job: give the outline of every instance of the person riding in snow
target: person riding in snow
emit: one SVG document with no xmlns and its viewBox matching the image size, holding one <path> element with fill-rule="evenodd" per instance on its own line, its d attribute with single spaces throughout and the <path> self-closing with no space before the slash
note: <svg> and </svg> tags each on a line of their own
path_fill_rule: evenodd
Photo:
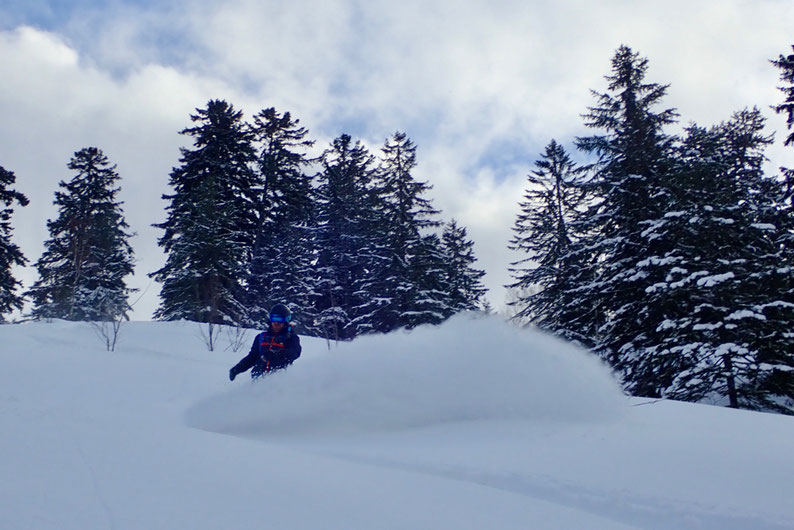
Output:
<svg viewBox="0 0 794 530">
<path fill-rule="evenodd" d="M 253 342 L 250 352 L 234 366 L 230 369 L 229 378 L 232 382 L 237 375 L 251 369 L 251 377 L 255 379 L 269 372 L 285 368 L 294 362 L 300 355 L 302 350 L 299 337 L 294 331 L 291 321 L 291 313 L 288 307 L 282 304 L 277 304 L 271 309 L 269 317 L 270 323 L 267 330 L 257 335 Z"/>
</svg>

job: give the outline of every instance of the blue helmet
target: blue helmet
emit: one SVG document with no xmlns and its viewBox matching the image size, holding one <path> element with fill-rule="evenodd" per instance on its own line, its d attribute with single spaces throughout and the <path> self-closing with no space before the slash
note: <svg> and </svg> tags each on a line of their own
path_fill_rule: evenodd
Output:
<svg viewBox="0 0 794 530">
<path fill-rule="evenodd" d="M 271 308 L 269 316 L 270 322 L 281 322 L 286 323 L 290 322 L 291 318 L 291 313 L 289 309 L 286 305 L 282 304 L 276 304 Z"/>
</svg>

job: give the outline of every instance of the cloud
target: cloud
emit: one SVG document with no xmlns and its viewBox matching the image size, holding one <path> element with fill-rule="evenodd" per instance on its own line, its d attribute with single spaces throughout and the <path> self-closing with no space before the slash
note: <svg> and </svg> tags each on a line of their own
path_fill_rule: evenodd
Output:
<svg viewBox="0 0 794 530">
<path fill-rule="evenodd" d="M 177 6 L 147 2 L 85 3 L 59 24 L 52 22 L 49 31 L 24 25 L 0 33 L 0 68 L 7 73 L 0 88 L 2 165 L 18 174 L 18 189 L 29 195 L 33 203 L 15 214 L 15 238 L 31 262 L 40 256 L 57 181 L 71 177 L 65 166 L 75 150 L 91 145 L 101 147 L 121 172 L 125 215 L 138 235 L 133 242 L 138 259 L 135 287 L 144 288 L 150 283 L 145 275 L 159 267 L 164 259 L 155 243 L 161 232 L 149 226 L 162 220 L 168 176 L 186 139 L 176 133 L 190 124 L 189 114 L 212 98 L 225 98 L 249 116 L 268 106 L 291 112 L 309 130 L 320 152 L 337 135 L 348 132 L 375 150 L 396 130 L 404 131 L 418 144 L 419 164 L 415 176 L 434 185 L 431 197 L 447 219 L 456 218 L 472 236 L 493 304 L 502 306 L 509 262 L 519 258 L 506 248 L 526 177 L 544 147 L 553 137 L 568 147 L 575 136 L 587 134 L 580 116 L 593 101 L 589 89 L 604 90 L 613 51 L 624 42 L 649 59 L 648 81 L 671 84 L 665 105 L 678 108 L 683 120 L 708 125 L 729 118 L 732 111 L 757 104 L 769 118 L 770 131 L 778 130 L 778 143 L 768 151 L 772 166 L 794 166 L 794 150 L 781 147 L 785 121 L 767 109 L 780 101 L 778 73 L 767 61 L 789 50 L 794 5 L 784 2 L 703 1 L 640 5 L 623 0 L 595 3 L 583 0 L 472 3 L 409 0 L 398 5 L 381 0 L 283 2 L 190 0 Z M 136 309 L 135 318 L 149 318 L 158 301 L 154 284 Z M 31 266 L 19 272 L 27 287 L 36 278 Z"/>
<path fill-rule="evenodd" d="M 186 126 L 197 101 L 206 101 L 212 94 L 227 90 L 223 82 L 198 77 L 158 65 L 146 65 L 120 80 L 85 61 L 57 35 L 27 27 L 0 34 L 0 63 L 12 73 L 0 87 L 0 107 L 5 123 L 15 125 L 0 128 L 0 143 L 7 148 L 0 163 L 17 175 L 16 189 L 30 197 L 30 206 L 16 209 L 14 238 L 30 261 L 35 262 L 43 250 L 43 242 L 49 237 L 45 222 L 58 215 L 52 203 L 59 181 L 73 177 L 66 166 L 75 151 L 87 146 L 99 146 L 120 171 L 125 218 L 138 235 L 133 241 L 138 263 L 138 273 L 132 285 L 144 289 L 149 283 L 146 276 L 162 259 L 155 240 L 160 234 L 149 225 L 164 219 L 162 193 L 167 192 L 167 178 L 172 166 L 176 164 L 184 139 L 176 133 Z M 20 270 L 18 276 L 27 288 L 37 277 L 32 266 Z M 140 318 L 148 318 L 156 301 L 151 296 Z"/>
</svg>

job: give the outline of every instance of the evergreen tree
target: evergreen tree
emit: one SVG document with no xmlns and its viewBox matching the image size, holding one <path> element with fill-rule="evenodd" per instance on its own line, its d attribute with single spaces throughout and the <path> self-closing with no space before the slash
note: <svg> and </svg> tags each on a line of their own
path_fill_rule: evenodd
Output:
<svg viewBox="0 0 794 530">
<path fill-rule="evenodd" d="M 593 168 L 592 189 L 595 199 L 581 228 L 586 235 L 582 242 L 584 254 L 589 254 L 589 264 L 597 269 L 598 279 L 581 292 L 580 302 L 593 309 L 591 322 L 582 322 L 583 329 L 599 329 L 597 351 L 622 375 L 627 390 L 638 395 L 654 396 L 660 393 L 656 381 L 632 370 L 637 350 L 648 341 L 648 323 L 657 320 L 657 308 L 646 303 L 646 290 L 657 282 L 652 265 L 663 251 L 647 230 L 666 215 L 671 199 L 667 182 L 671 165 L 670 154 L 673 139 L 663 132 L 663 127 L 674 122 L 676 114 L 671 108 L 657 113 L 653 110 L 665 94 L 667 86 L 645 82 L 648 61 L 622 45 L 612 60 L 613 75 L 607 77 L 609 93 L 596 94 L 597 104 L 585 115 L 587 127 L 603 130 L 604 134 L 577 139 L 577 146 L 585 152 L 598 155 L 598 161 Z"/>
<path fill-rule="evenodd" d="M 785 168 L 781 168 L 782 175 L 777 202 L 779 206 L 777 218 L 775 222 L 780 234 L 779 243 L 783 246 L 785 257 L 785 264 L 783 268 L 790 267 L 794 271 L 794 168 Z M 777 106 L 773 107 L 777 113 L 785 113 L 787 117 L 787 125 L 789 132 L 784 144 L 794 147 L 794 54 L 785 57 L 781 55 L 777 61 L 773 61 L 774 65 L 781 70 L 781 80 L 787 84 L 779 89 L 785 94 L 785 101 Z"/>
<path fill-rule="evenodd" d="M 382 147 L 381 162 L 376 175 L 378 225 L 380 241 L 373 253 L 379 260 L 375 261 L 377 273 L 372 275 L 372 280 L 365 290 L 367 303 L 359 312 L 366 315 L 371 330 L 385 332 L 401 327 L 410 328 L 426 323 L 437 323 L 446 318 L 448 299 L 443 286 L 443 251 L 438 238 L 424 232 L 441 224 L 435 218 L 439 212 L 432 207 L 431 201 L 423 196 L 432 188 L 425 182 L 418 181 L 412 176 L 417 164 L 415 144 L 404 133 L 396 132 Z"/>
<path fill-rule="evenodd" d="M 409 270 L 409 284 L 412 288 L 409 298 L 410 305 L 402 312 L 401 319 L 405 328 L 410 329 L 417 326 L 427 324 L 440 324 L 455 312 L 452 303 L 451 294 L 445 282 L 447 270 L 447 257 L 441 238 L 434 232 L 421 237 L 416 253 L 411 260 L 411 266 Z"/>
<path fill-rule="evenodd" d="M 30 203 L 25 195 L 10 188 L 16 181 L 14 173 L 0 166 L 0 211 L 0 322 L 4 322 L 3 316 L 15 309 L 21 309 L 23 304 L 23 298 L 15 293 L 17 289 L 22 284 L 12 275 L 12 266 L 24 266 L 27 261 L 18 246 L 11 241 L 12 228 L 10 221 L 13 211 L 14 201 L 23 207 Z"/>
<path fill-rule="evenodd" d="M 724 169 L 723 161 L 718 157 L 721 149 L 719 134 L 694 126 L 687 128 L 687 136 L 674 152 L 675 166 L 671 171 L 671 200 L 666 213 L 647 225 L 645 235 L 654 242 L 657 253 L 645 260 L 642 266 L 655 281 L 645 289 L 645 302 L 657 309 L 646 322 L 646 330 L 642 340 L 635 343 L 633 351 L 628 352 L 626 363 L 633 375 L 634 380 L 642 380 L 651 395 L 668 395 L 672 384 L 696 364 L 696 348 L 686 335 L 692 329 L 692 313 L 706 301 L 700 294 L 693 296 L 695 286 L 700 279 L 704 285 L 717 281 L 704 279 L 709 274 L 704 272 L 711 262 L 719 259 L 713 230 L 719 230 L 720 213 L 715 213 L 715 206 L 726 200 L 724 182 L 720 178 Z"/>
<path fill-rule="evenodd" d="M 444 267 L 443 285 L 449 299 L 447 317 L 462 311 L 482 310 L 486 308 L 484 297 L 487 291 L 481 282 L 486 272 L 474 268 L 474 264 L 477 260 L 474 254 L 473 241 L 467 239 L 467 232 L 465 227 L 459 226 L 454 219 L 445 225 L 441 240 L 443 245 Z"/>
<path fill-rule="evenodd" d="M 791 315 L 789 304 L 794 304 L 794 168 L 781 168 L 782 176 L 776 189 L 776 217 L 772 222 L 777 229 L 777 240 L 783 255 L 778 271 L 785 280 L 779 287 L 782 304 L 777 305 Z M 785 145 L 794 147 L 794 53 L 785 57 L 781 55 L 773 64 L 781 70 L 781 78 L 787 85 L 779 88 L 785 95 L 784 103 L 773 108 L 779 113 L 786 113 L 789 134 L 785 141 Z M 794 373 L 781 373 L 775 378 L 770 378 L 769 383 L 784 388 L 775 388 L 773 393 L 791 396 Z M 787 348 L 779 348 L 791 358 L 794 354 L 791 343 L 794 339 L 794 332 L 790 331 L 794 324 L 789 317 L 789 324 L 778 329 Z"/>
<path fill-rule="evenodd" d="M 659 378 L 665 396 L 692 401 L 705 399 L 724 400 L 729 406 L 765 410 L 794 411 L 794 387 L 790 375 L 794 368 L 791 337 L 786 336 L 794 321 L 790 297 L 791 275 L 780 269 L 782 257 L 775 224 L 769 222 L 776 216 L 773 190 L 779 185 L 762 174 L 763 149 L 771 140 L 763 135 L 763 119 L 757 109 L 738 112 L 732 120 L 710 130 L 691 126 L 680 150 L 677 175 L 678 210 L 669 215 L 669 225 L 656 233 L 659 237 L 675 243 L 675 250 L 667 256 L 668 276 L 650 291 L 650 299 L 666 309 L 665 319 L 654 328 L 662 331 L 664 338 L 646 352 L 644 366 L 664 375 Z"/>
<path fill-rule="evenodd" d="M 260 146 L 257 162 L 261 184 L 259 190 L 256 237 L 248 282 L 249 305 L 253 321 L 261 326 L 267 321 L 269 308 L 278 303 L 285 303 L 292 308 L 294 319 L 311 327 L 310 303 L 313 250 L 311 245 L 313 236 L 313 190 L 310 177 L 304 171 L 311 162 L 305 151 L 314 144 L 305 138 L 309 132 L 287 113 L 281 114 L 269 107 L 254 117 L 253 133 Z"/>
<path fill-rule="evenodd" d="M 206 109 L 199 109 L 190 119 L 198 125 L 184 129 L 181 133 L 194 138 L 193 149 L 181 148 L 181 165 L 172 170 L 169 183 L 175 192 L 162 197 L 171 202 L 166 208 L 168 216 L 166 221 L 155 226 L 165 231 L 158 243 L 168 255 L 165 266 L 150 275 L 162 284 L 160 305 L 154 317 L 163 320 L 185 319 L 210 324 L 210 348 L 212 348 L 212 324 L 244 325 L 248 323 L 244 283 L 247 274 L 258 226 L 260 182 L 250 165 L 255 157 L 251 134 L 242 120 L 242 114 L 224 100 L 209 100 Z"/>
<path fill-rule="evenodd" d="M 545 330 L 587 346 L 593 346 L 590 338 L 596 331 L 582 329 L 581 321 L 589 322 L 588 312 L 590 308 L 580 303 L 577 287 L 593 280 L 588 276 L 590 267 L 579 267 L 578 244 L 582 237 L 576 233 L 577 221 L 586 204 L 587 197 L 582 178 L 583 171 L 577 167 L 563 147 L 553 140 L 545 149 L 541 159 L 535 162 L 536 169 L 528 177 L 529 185 L 513 228 L 514 234 L 509 247 L 528 256 L 513 263 L 511 271 L 516 281 L 508 287 L 525 294 L 511 303 L 517 308 L 514 318 L 520 321 L 530 322 Z"/>
<path fill-rule="evenodd" d="M 129 310 L 128 297 L 133 290 L 127 287 L 124 278 L 133 272 L 133 252 L 128 242 L 131 235 L 124 230 L 130 228 L 124 220 L 121 203 L 115 199 L 120 188 L 116 187 L 119 175 L 99 148 L 89 147 L 76 152 L 67 167 L 78 173 L 68 182 L 61 181 L 59 185 L 62 191 L 56 191 L 54 204 L 58 207 L 58 218 L 47 223 L 51 238 L 45 242 L 45 251 L 36 264 L 39 278 L 27 294 L 33 301 L 32 317 L 37 318 L 57 318 L 75 321 L 115 321 L 126 318 Z"/>
<path fill-rule="evenodd" d="M 737 263 L 753 263 L 744 269 L 747 275 L 741 285 L 744 289 L 741 298 L 733 297 L 740 304 L 728 318 L 735 324 L 734 333 L 743 337 L 754 359 L 746 372 L 736 371 L 736 405 L 746 408 L 779 411 L 794 415 L 794 334 L 790 331 L 794 326 L 794 264 L 791 245 L 792 213 L 786 199 L 790 183 L 764 174 L 763 167 L 766 160 L 763 151 L 772 141 L 772 137 L 763 135 L 765 121 L 757 108 L 738 112 L 729 123 L 727 136 L 732 152 L 736 153 L 731 175 L 740 182 L 741 195 L 739 206 L 743 213 L 743 236 Z M 735 274 L 741 278 L 741 270 Z"/>
<path fill-rule="evenodd" d="M 787 126 L 790 132 L 785 141 L 785 145 L 794 145 L 794 114 L 794 54 L 784 56 L 781 54 L 777 60 L 771 61 L 781 72 L 781 79 L 787 85 L 779 88 L 784 94 L 785 98 L 784 102 L 773 107 L 777 113 L 785 113 L 787 116 Z M 794 51 L 794 44 L 792 48 Z"/>
<path fill-rule="evenodd" d="M 372 183 L 374 159 L 367 149 L 358 142 L 354 143 L 349 135 L 344 134 L 334 140 L 329 148 L 325 150 L 320 159 L 322 170 L 318 176 L 315 239 L 317 252 L 311 310 L 316 315 L 312 332 L 332 340 L 350 340 L 358 334 L 358 309 L 362 304 L 362 293 L 360 288 L 362 281 L 374 267 L 374 250 L 378 240 L 375 236 L 374 195 Z"/>
</svg>

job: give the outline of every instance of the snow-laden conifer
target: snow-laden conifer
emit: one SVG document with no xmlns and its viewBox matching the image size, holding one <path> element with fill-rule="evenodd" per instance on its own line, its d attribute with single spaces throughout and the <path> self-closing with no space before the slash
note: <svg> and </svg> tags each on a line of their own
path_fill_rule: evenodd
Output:
<svg viewBox="0 0 794 530">
<path fill-rule="evenodd" d="M 783 92 L 785 97 L 784 102 L 774 106 L 774 110 L 778 113 L 785 114 L 787 119 L 787 126 L 790 131 L 785 141 L 785 145 L 794 145 L 794 54 L 790 54 L 786 56 L 781 54 L 777 60 L 773 60 L 772 64 L 780 70 L 780 76 L 785 85 L 778 88 Z M 794 50 L 794 44 L 791 49 Z"/>
<path fill-rule="evenodd" d="M 508 247 L 524 256 L 512 264 L 511 272 L 516 281 L 508 286 L 518 293 L 525 293 L 510 304 L 516 307 L 514 319 L 520 322 L 530 323 L 559 336 L 590 346 L 597 331 L 584 325 L 593 320 L 589 313 L 592 308 L 580 302 L 579 289 L 592 281 L 592 267 L 582 267 L 581 236 L 577 231 L 578 222 L 587 204 L 587 195 L 583 182 L 583 172 L 573 161 L 563 147 L 553 139 L 545 149 L 541 159 L 535 162 L 536 169 L 528 175 L 528 186 L 513 228 L 514 235 Z"/>
<path fill-rule="evenodd" d="M 595 197 L 582 226 L 582 248 L 597 276 L 594 281 L 581 287 L 580 303 L 591 309 L 592 321 L 583 324 L 584 330 L 598 329 L 597 350 L 621 374 L 628 390 L 639 395 L 658 395 L 659 390 L 652 379 L 638 378 L 629 366 L 639 345 L 646 342 L 649 322 L 654 321 L 660 308 L 648 304 L 645 297 L 646 289 L 658 281 L 655 270 L 647 266 L 664 251 L 646 231 L 669 211 L 671 198 L 668 189 L 672 138 L 663 131 L 664 126 L 673 123 L 677 115 L 673 109 L 654 110 L 666 93 L 667 86 L 645 81 L 648 60 L 622 45 L 612 59 L 612 75 L 608 76 L 608 93 L 595 93 L 596 103 L 585 116 L 587 126 L 598 130 L 601 134 L 577 139 L 577 145 L 582 151 L 599 156 L 593 170 L 591 189 Z"/>
<path fill-rule="evenodd" d="M 282 114 L 269 107 L 255 116 L 252 128 L 258 150 L 257 161 L 260 182 L 257 190 L 257 227 L 248 281 L 248 301 L 251 319 L 259 327 L 267 321 L 269 309 L 276 303 L 285 303 L 292 309 L 293 317 L 297 322 L 310 328 L 312 320 L 310 298 L 313 286 L 312 281 L 314 202 L 312 180 L 306 171 L 311 161 L 306 152 L 314 142 L 307 139 L 308 131 L 287 112 Z"/>
<path fill-rule="evenodd" d="M 13 275 L 12 266 L 24 266 L 28 262 L 19 247 L 10 240 L 13 231 L 10 220 L 14 210 L 12 206 L 16 203 L 25 207 L 29 202 L 26 196 L 10 187 L 15 183 L 16 178 L 14 173 L 0 166 L 0 322 L 4 322 L 4 315 L 16 309 L 21 309 L 23 305 L 23 297 L 16 293 L 21 284 Z"/>
<path fill-rule="evenodd" d="M 467 230 L 454 219 L 445 224 L 441 239 L 444 259 L 443 264 L 443 283 L 448 298 L 447 315 L 451 316 L 462 311 L 486 310 L 486 303 L 484 297 L 487 291 L 482 282 L 485 272 L 474 267 L 477 259 L 474 253 L 474 242 L 467 237 Z"/>
<path fill-rule="evenodd" d="M 334 140 L 322 155 L 320 161 L 322 168 L 317 177 L 316 223 L 314 241 L 317 248 L 313 291 L 311 299 L 311 310 L 315 317 L 312 332 L 332 340 L 350 340 L 358 334 L 357 310 L 367 293 L 361 291 L 360 284 L 373 267 L 373 260 L 377 258 L 376 248 L 378 243 L 372 180 L 375 162 L 374 158 L 360 142 L 354 142 L 349 135 L 343 134 Z"/>
<path fill-rule="evenodd" d="M 375 175 L 374 184 L 377 225 L 372 274 L 365 278 L 361 287 L 363 304 L 357 309 L 362 332 L 376 331 L 387 332 L 397 328 L 410 328 L 427 323 L 437 323 L 446 318 L 448 301 L 442 283 L 442 251 L 438 238 L 430 240 L 430 230 L 441 225 L 437 218 L 438 212 L 426 196 L 432 186 L 415 178 L 414 171 L 417 165 L 416 145 L 403 132 L 397 132 L 386 141 L 381 149 L 380 163 Z"/>
<path fill-rule="evenodd" d="M 152 275 L 162 286 L 160 296 L 161 302 L 154 317 L 163 320 L 183 319 L 214 324 L 247 325 L 248 319 L 244 286 L 258 225 L 257 207 L 259 181 L 251 166 L 255 154 L 251 135 L 242 119 L 242 114 L 224 100 L 210 100 L 205 109 L 199 109 L 190 119 L 198 125 L 184 129 L 180 133 L 193 138 L 193 148 L 183 148 L 179 166 L 172 170 L 169 182 L 173 192 L 162 197 L 168 201 L 166 221 L 155 226 L 164 230 L 164 235 L 157 241 L 167 254 L 166 264 Z"/>
<path fill-rule="evenodd" d="M 778 243 L 782 251 L 783 258 L 778 271 L 787 275 L 785 283 L 780 287 L 780 291 L 788 302 L 794 303 L 794 168 L 788 168 L 782 167 L 781 176 L 776 187 L 776 202 L 778 206 L 774 223 L 777 229 Z M 786 114 L 789 133 L 785 141 L 786 145 L 794 148 L 794 53 L 786 56 L 781 55 L 778 60 L 772 62 L 780 71 L 781 80 L 786 84 L 779 88 L 785 96 L 784 103 L 774 107 L 776 112 Z M 794 325 L 791 317 L 788 325 L 780 330 L 786 342 L 788 355 L 794 358 L 794 347 L 792 343 L 794 339 L 794 332 L 789 331 Z M 788 389 L 788 396 L 794 395 L 794 373 L 790 372 L 785 376 L 777 379 Z"/>
<path fill-rule="evenodd" d="M 57 318 L 80 321 L 117 321 L 126 317 L 129 310 L 128 296 L 134 290 L 127 287 L 124 278 L 133 272 L 133 252 L 128 242 L 132 234 L 125 231 L 129 228 L 124 219 L 121 202 L 117 200 L 119 175 L 101 150 L 94 146 L 77 151 L 67 167 L 77 173 L 71 180 L 59 182 L 60 191 L 56 191 L 54 203 L 58 208 L 58 217 L 47 222 L 50 238 L 44 243 L 45 251 L 35 265 L 40 277 L 26 294 L 33 300 L 32 317 L 39 319 Z"/>
<path fill-rule="evenodd" d="M 776 223 L 780 237 L 779 242 L 784 251 L 785 261 L 782 267 L 785 270 L 794 271 L 794 168 L 781 167 L 781 173 L 780 184 L 778 188 L 777 204 L 779 205 Z M 780 71 L 780 77 L 785 84 L 779 88 L 785 96 L 784 102 L 779 105 L 773 107 L 777 113 L 785 114 L 787 126 L 789 132 L 784 144 L 794 149 L 794 53 L 787 56 L 781 55 L 778 60 L 772 62 Z M 789 299 L 794 299 L 794 285 L 789 284 Z"/>
<path fill-rule="evenodd" d="M 649 346 L 638 350 L 633 366 L 636 371 L 655 377 L 664 396 L 693 401 L 708 399 L 736 407 L 771 410 L 794 410 L 792 339 L 787 332 L 794 321 L 794 305 L 790 299 L 791 274 L 785 271 L 783 253 L 776 224 L 779 183 L 763 174 L 764 149 L 771 139 L 763 134 L 764 121 L 757 109 L 737 112 L 730 121 L 707 130 L 694 125 L 690 126 L 678 152 L 674 192 L 677 208 L 666 216 L 666 222 L 654 227 L 653 235 L 672 248 L 656 266 L 667 270 L 667 277 L 648 289 L 648 301 L 664 309 L 664 317 L 653 325 Z"/>
</svg>

